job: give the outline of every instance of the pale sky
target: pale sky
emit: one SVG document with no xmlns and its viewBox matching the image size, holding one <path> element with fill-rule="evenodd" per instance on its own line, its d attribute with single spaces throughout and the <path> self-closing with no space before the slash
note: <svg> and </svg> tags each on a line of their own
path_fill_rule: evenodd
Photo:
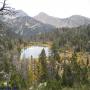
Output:
<svg viewBox="0 0 90 90">
<path fill-rule="evenodd" d="M 44 12 L 52 16 L 53 16 L 61 18 L 65 18 L 73 15 L 81 15 L 83 16 L 90 17 L 90 0 L 7 0 L 8 4 L 14 8 L 18 9 L 16 10 L 20 9 L 27 13 L 28 15 L 33 16 L 34 16 L 41 12 Z"/>
</svg>

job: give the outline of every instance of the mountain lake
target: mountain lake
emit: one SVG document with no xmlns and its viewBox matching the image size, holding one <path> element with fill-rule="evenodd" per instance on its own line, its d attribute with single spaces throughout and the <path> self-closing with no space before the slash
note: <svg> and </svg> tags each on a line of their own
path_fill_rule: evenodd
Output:
<svg viewBox="0 0 90 90">
<path fill-rule="evenodd" d="M 39 46 L 29 46 L 31 47 L 23 48 L 21 51 L 21 59 L 25 59 L 23 58 L 27 59 L 32 57 L 31 56 L 34 58 L 38 58 L 43 48 L 45 51 L 47 57 L 49 54 L 49 47 Z"/>
</svg>

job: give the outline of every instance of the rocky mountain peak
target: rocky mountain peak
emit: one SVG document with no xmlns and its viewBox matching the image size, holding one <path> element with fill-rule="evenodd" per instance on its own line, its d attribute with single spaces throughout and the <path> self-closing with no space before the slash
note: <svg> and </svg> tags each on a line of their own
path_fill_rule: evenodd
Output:
<svg viewBox="0 0 90 90">
<path fill-rule="evenodd" d="M 85 17 L 80 15 L 72 15 L 71 17 L 63 18 L 59 18 L 47 15 L 48 14 L 42 12 L 40 13 L 34 17 L 35 19 L 43 23 L 53 25 L 53 26 L 61 28 L 62 27 L 77 27 L 82 25 L 86 25 L 90 24 L 90 18 Z"/>
</svg>

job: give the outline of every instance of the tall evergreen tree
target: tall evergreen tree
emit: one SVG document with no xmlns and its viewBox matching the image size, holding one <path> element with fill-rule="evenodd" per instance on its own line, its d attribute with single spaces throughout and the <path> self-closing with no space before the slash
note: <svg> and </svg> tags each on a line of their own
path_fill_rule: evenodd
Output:
<svg viewBox="0 0 90 90">
<path fill-rule="evenodd" d="M 44 49 L 42 49 L 41 54 L 39 56 L 39 61 L 41 65 L 42 70 L 41 81 L 46 81 L 47 79 L 47 67 L 46 58 L 46 54 Z"/>
</svg>

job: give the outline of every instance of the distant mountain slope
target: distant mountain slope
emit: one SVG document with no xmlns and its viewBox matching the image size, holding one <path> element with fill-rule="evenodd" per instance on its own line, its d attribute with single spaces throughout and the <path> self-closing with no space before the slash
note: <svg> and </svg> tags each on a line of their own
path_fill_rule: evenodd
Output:
<svg viewBox="0 0 90 90">
<path fill-rule="evenodd" d="M 19 36 L 11 30 L 11 28 L 6 25 L 8 24 L 6 24 L 0 20 L 0 35 L 1 37 L 5 37 L 16 38 L 14 37 L 19 38 Z"/>
<path fill-rule="evenodd" d="M 36 35 L 40 35 L 40 34 L 48 32 L 52 32 L 52 31 L 56 30 L 56 27 L 60 27 L 58 28 L 65 27 L 77 27 L 82 25 L 86 25 L 90 24 L 90 19 L 82 16 L 76 15 L 69 17 L 70 18 L 61 19 L 49 16 L 47 14 L 43 13 L 41 13 L 37 16 L 36 16 L 33 18 L 29 16 L 24 12 L 20 10 L 15 10 L 17 11 L 13 11 L 16 13 L 12 15 L 8 15 L 0 16 L 0 20 L 3 24 L 4 22 L 4 28 L 5 26 L 7 27 L 7 31 L 8 35 L 13 36 L 19 37 L 29 40 L 32 36 Z"/>
<path fill-rule="evenodd" d="M 82 25 L 86 25 L 90 24 L 90 18 L 89 18 L 82 16 L 78 15 L 74 15 L 70 17 L 66 18 L 61 18 L 63 19 L 54 17 L 48 15 L 45 13 L 42 12 L 40 13 L 36 16 L 34 18 L 39 21 L 46 24 L 46 23 L 52 25 L 56 27 L 60 27 L 58 28 L 63 27 L 77 27 Z"/>
<path fill-rule="evenodd" d="M 22 37 L 25 38 L 29 39 L 32 35 L 41 34 L 39 33 L 49 32 L 56 29 L 55 28 L 55 27 L 51 25 L 47 24 L 44 24 L 39 21 L 38 21 L 24 13 L 25 12 L 18 10 L 20 11 L 16 11 L 16 14 L 11 16 L 7 15 L 4 16 L 0 18 L 14 33 L 15 31 L 15 34 L 17 34 Z"/>
</svg>

